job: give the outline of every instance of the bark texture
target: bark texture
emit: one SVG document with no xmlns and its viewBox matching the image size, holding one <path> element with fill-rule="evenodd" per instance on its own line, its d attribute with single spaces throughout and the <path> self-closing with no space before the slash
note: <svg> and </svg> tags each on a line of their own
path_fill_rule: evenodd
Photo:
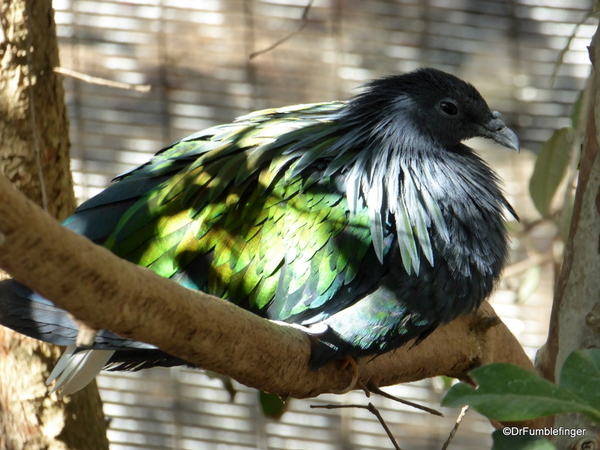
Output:
<svg viewBox="0 0 600 450">
<path fill-rule="evenodd" d="M 341 390 L 348 386 L 352 375 L 332 363 L 315 372 L 309 371 L 307 364 L 311 346 L 309 336 L 299 328 L 263 319 L 224 300 L 184 288 L 172 281 L 117 257 L 107 250 L 66 229 L 22 196 L 0 177 L 0 253 L 0 266 L 22 282 L 66 309 L 93 329 L 109 329 L 122 336 L 150 343 L 197 366 L 227 375 L 249 386 L 286 397 L 304 398 Z M 462 317 L 439 329 L 415 348 L 407 346 L 374 359 L 366 358 L 359 361 L 360 382 L 366 386 L 385 386 L 444 374 L 466 380 L 468 371 L 482 364 L 494 362 L 511 362 L 531 370 L 533 366 L 514 337 L 496 315 L 490 305 L 485 303 L 476 313 Z M 35 244 L 36 252 L 28 251 Z"/>
<path fill-rule="evenodd" d="M 63 219 L 72 213 L 75 203 L 70 172 L 68 124 L 62 84 L 52 70 L 58 63 L 58 51 L 51 0 L 0 0 L 0 171 L 20 190 L 56 218 Z M 100 399 L 96 387 L 90 387 L 79 397 L 58 401 L 55 395 L 49 396 L 44 381 L 60 352 L 58 348 L 27 338 L 0 326 L 0 450 L 19 449 L 100 449 L 108 447 Z M 28 248 L 35 255 L 35 243 Z"/>
<path fill-rule="evenodd" d="M 600 73 L 598 66 L 600 59 L 600 27 L 594 36 L 590 50 L 590 57 L 594 67 L 590 110 L 588 114 L 586 133 L 580 164 L 580 170 L 571 225 L 562 268 L 556 287 L 548 340 L 538 355 L 538 363 L 544 376 L 553 381 L 560 379 L 560 371 L 568 355 L 574 350 L 600 347 L 600 159 L 598 152 L 600 141 Z M 568 437 L 556 437 L 552 440 L 559 449 L 581 449 L 600 450 L 600 427 L 582 415 L 576 414 L 564 414 L 548 419 L 548 425 L 573 429 L 587 429 L 585 437 L 574 440 Z"/>
</svg>

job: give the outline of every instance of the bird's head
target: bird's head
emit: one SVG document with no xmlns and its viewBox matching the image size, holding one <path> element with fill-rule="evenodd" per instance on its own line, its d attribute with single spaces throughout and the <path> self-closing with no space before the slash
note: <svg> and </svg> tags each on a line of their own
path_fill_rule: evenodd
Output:
<svg viewBox="0 0 600 450">
<path fill-rule="evenodd" d="M 491 110 L 477 90 L 470 84 L 452 75 L 436 69 L 424 68 L 405 74 L 378 79 L 366 85 L 366 90 L 354 99 L 353 104 L 360 112 L 362 117 L 375 117 L 383 125 L 378 128 L 378 132 L 393 133 L 395 129 L 406 133 L 411 127 L 421 135 L 425 136 L 443 148 L 451 150 L 463 141 L 475 137 L 490 139 L 505 147 L 519 151 L 520 145 L 516 134 L 506 126 L 500 118 L 500 113 Z"/>
</svg>

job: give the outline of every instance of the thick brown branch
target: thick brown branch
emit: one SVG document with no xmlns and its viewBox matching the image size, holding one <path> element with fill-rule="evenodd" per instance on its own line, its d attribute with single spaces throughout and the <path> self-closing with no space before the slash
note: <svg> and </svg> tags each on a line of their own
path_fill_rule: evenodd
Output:
<svg viewBox="0 0 600 450">
<path fill-rule="evenodd" d="M 11 187 L 5 178 L 0 176 L 0 233 L 6 237 L 0 249 L 0 266 L 20 281 L 52 300 L 94 329 L 109 329 L 123 336 L 157 345 L 164 351 L 182 358 L 200 367 L 227 375 L 247 385 L 284 396 L 303 398 L 342 389 L 348 385 L 351 374 L 331 364 L 315 372 L 308 371 L 307 362 L 310 351 L 310 337 L 300 329 L 265 320 L 223 300 L 184 288 L 147 270 L 118 258 L 105 249 L 65 229 Z M 366 358 L 359 362 L 361 383 L 366 386 L 383 386 L 412 381 L 443 374 L 464 379 L 469 370 L 481 364 L 493 362 L 511 362 L 533 370 L 531 363 L 514 337 L 497 317 L 489 304 L 485 303 L 478 312 L 461 318 L 441 328 L 416 347 L 408 346 L 374 359 Z"/>
</svg>

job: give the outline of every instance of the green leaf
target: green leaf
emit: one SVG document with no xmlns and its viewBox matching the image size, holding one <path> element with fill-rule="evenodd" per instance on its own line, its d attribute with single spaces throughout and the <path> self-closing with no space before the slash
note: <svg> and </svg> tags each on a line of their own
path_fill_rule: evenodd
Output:
<svg viewBox="0 0 600 450">
<path fill-rule="evenodd" d="M 259 401 L 263 414 L 267 417 L 278 419 L 286 412 L 288 406 L 288 402 L 283 400 L 278 396 L 274 394 L 264 393 L 266 392 L 259 391 Z"/>
<path fill-rule="evenodd" d="M 529 187 L 531 197 L 538 211 L 545 217 L 549 217 L 551 203 L 556 191 L 566 172 L 570 157 L 570 150 L 573 137 L 573 129 L 566 127 L 555 131 L 550 139 L 544 143 L 538 155 L 532 176 L 531 177 Z"/>
<path fill-rule="evenodd" d="M 572 352 L 567 358 L 563 366 L 560 377 L 559 386 L 568 390 L 579 397 L 581 400 L 593 408 L 600 409 L 600 349 L 594 349 L 582 350 Z"/>
<path fill-rule="evenodd" d="M 537 436 L 532 436 L 528 434 L 520 435 L 513 435 L 513 428 L 506 427 L 504 430 L 497 430 L 492 434 L 493 440 L 492 450 L 556 450 L 556 448 L 551 442 L 544 438 Z M 514 432 L 515 434 L 522 431 L 522 429 L 514 427 Z M 511 434 L 505 435 L 504 433 L 506 429 L 511 430 Z"/>
<path fill-rule="evenodd" d="M 442 402 L 442 406 L 453 406 L 458 407 L 468 404 L 482 414 L 491 419 L 501 421 L 522 421 L 561 413 L 574 412 L 579 412 L 600 423 L 600 411 L 583 401 L 569 390 L 558 386 L 520 367 L 511 364 L 499 363 L 481 367 L 471 371 L 470 375 L 479 386 L 477 390 L 465 384 L 460 383 L 452 387 Z"/>
<path fill-rule="evenodd" d="M 446 391 L 450 389 L 456 379 L 452 377 L 442 375 L 438 377 L 437 377 L 441 382 L 444 391 L 445 390 Z"/>
</svg>

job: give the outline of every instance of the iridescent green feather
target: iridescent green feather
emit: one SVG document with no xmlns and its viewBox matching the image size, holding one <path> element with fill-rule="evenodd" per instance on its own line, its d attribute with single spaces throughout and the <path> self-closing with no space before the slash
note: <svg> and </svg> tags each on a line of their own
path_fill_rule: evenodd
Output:
<svg viewBox="0 0 600 450">
<path fill-rule="evenodd" d="M 332 115 L 345 104 L 340 102 L 264 111 L 248 115 L 229 125 L 214 127 L 185 140 L 158 154 L 145 170 L 152 171 L 155 164 L 165 171 L 169 161 L 191 157 L 188 166 L 148 192 L 126 212 L 105 245 L 120 256 L 147 267 L 161 275 L 193 282 L 204 291 L 250 307 L 259 312 L 273 304 L 273 318 L 283 320 L 312 308 L 321 308 L 345 284 L 352 282 L 371 243 L 367 212 L 363 209 L 351 216 L 345 196 L 330 173 L 324 178 L 315 171 L 318 161 L 331 163 L 333 156 L 324 156 L 339 137 Z M 205 270 L 201 275 L 193 270 Z"/>
</svg>

